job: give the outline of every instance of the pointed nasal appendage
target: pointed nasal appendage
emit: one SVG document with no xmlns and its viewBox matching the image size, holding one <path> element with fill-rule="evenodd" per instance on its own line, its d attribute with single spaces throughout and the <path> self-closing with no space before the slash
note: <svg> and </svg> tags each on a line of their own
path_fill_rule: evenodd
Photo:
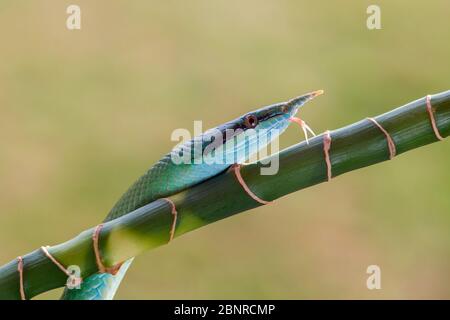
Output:
<svg viewBox="0 0 450 320">
<path fill-rule="evenodd" d="M 287 102 L 288 105 L 291 106 L 301 106 L 305 103 L 324 93 L 324 90 L 317 90 L 292 99 Z"/>
</svg>

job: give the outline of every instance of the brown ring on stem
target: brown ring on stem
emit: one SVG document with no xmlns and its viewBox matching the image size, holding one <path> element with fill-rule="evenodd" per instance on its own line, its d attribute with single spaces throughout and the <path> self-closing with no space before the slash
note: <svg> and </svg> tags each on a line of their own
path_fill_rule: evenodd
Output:
<svg viewBox="0 0 450 320">
<path fill-rule="evenodd" d="M 22 256 L 18 256 L 17 259 L 18 261 L 17 270 L 19 273 L 19 288 L 20 292 L 21 300 L 26 300 L 26 298 L 24 289 L 24 285 L 23 268 L 23 260 Z"/>
<path fill-rule="evenodd" d="M 70 276 L 70 274 L 68 270 L 59 262 L 50 254 L 48 250 L 49 246 L 42 246 L 41 249 L 46 256 L 63 272 L 68 276 Z"/>
<path fill-rule="evenodd" d="M 119 270 L 122 264 L 123 263 L 119 263 L 112 267 L 106 267 L 103 263 L 100 252 L 99 247 L 99 240 L 100 232 L 103 227 L 103 224 L 98 224 L 95 228 L 92 236 L 94 252 L 95 254 L 96 262 L 98 269 L 99 273 L 108 273 L 112 275 L 116 275 Z"/>
<path fill-rule="evenodd" d="M 267 201 L 260 198 L 252 192 L 248 186 L 245 182 L 241 175 L 240 170 L 241 165 L 239 164 L 234 164 L 232 167 L 234 173 L 239 183 L 243 188 L 246 193 L 253 199 L 257 202 L 264 205 L 267 204 L 271 203 L 273 201 Z"/>
<path fill-rule="evenodd" d="M 373 123 L 383 132 L 386 137 L 387 143 L 388 143 L 389 155 L 389 159 L 393 159 L 396 155 L 396 147 L 394 142 L 392 138 L 388 132 L 373 118 L 368 117 L 367 119 Z"/>
<path fill-rule="evenodd" d="M 330 158 L 329 151 L 331 147 L 331 138 L 330 131 L 328 130 L 324 133 L 323 140 L 323 148 L 325 159 L 326 164 L 327 168 L 327 179 L 329 182 L 332 178 L 332 166 Z"/>
<path fill-rule="evenodd" d="M 175 233 L 177 221 L 177 215 L 178 215 L 175 204 L 171 199 L 167 198 L 162 198 L 162 200 L 164 200 L 168 202 L 171 206 L 171 211 L 173 216 L 173 220 L 172 225 L 170 231 L 170 235 L 169 242 L 171 242 L 173 240 Z"/>
<path fill-rule="evenodd" d="M 444 139 L 441 135 L 437 126 L 434 114 L 431 103 L 431 97 L 432 96 L 428 95 L 426 97 L 426 106 L 430 119 L 431 124 L 433 129 L 433 131 L 438 140 L 443 141 Z"/>
</svg>

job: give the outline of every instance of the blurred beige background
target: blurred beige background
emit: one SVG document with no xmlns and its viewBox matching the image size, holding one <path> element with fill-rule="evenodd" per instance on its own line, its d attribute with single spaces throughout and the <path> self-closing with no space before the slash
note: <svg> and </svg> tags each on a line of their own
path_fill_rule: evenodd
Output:
<svg viewBox="0 0 450 320">
<path fill-rule="evenodd" d="M 193 120 L 204 120 L 205 126 L 212 127 L 260 106 L 278 102 L 315 89 L 324 89 L 326 94 L 307 106 L 301 114 L 317 132 L 337 128 L 369 116 L 373 116 L 425 95 L 450 89 L 449 1 L 375 1 L 381 8 L 382 30 L 369 31 L 366 27 L 366 8 L 373 1 L 174 1 L 0 0 L 0 264 L 43 245 L 59 243 L 100 222 L 118 198 L 134 180 L 171 148 L 170 134 L 174 128 L 192 128 Z M 450 144 L 446 141 L 404 154 L 394 160 L 347 174 L 334 180 L 288 196 L 270 206 L 257 209 L 211 225 L 179 238 L 170 245 L 146 253 L 136 259 L 117 295 L 120 299 L 211 298 L 375 298 L 450 298 L 450 215 L 449 178 Z M 77 3 L 82 9 L 82 30 L 66 30 L 66 7 Z M 382 272 L 382 289 L 370 291 L 366 288 L 366 267 L 372 264 L 380 265 Z M 301 137 L 299 129 L 291 127 L 281 140 L 283 147 L 296 143 Z M 59 289 L 39 297 L 47 299 L 59 297 Z"/>
</svg>

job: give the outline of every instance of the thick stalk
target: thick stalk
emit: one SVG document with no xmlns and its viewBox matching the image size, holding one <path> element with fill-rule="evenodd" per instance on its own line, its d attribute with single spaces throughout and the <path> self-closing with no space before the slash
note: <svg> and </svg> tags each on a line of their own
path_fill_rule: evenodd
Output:
<svg viewBox="0 0 450 320">
<path fill-rule="evenodd" d="M 111 266 L 153 248 L 167 244 L 173 217 L 169 203 L 163 200 L 158 200 L 118 219 L 105 223 L 100 236 L 100 248 L 105 265 Z M 323 148 L 323 134 L 310 140 L 309 146 L 304 142 L 294 145 L 271 157 L 279 157 L 280 170 L 276 175 L 260 175 L 261 162 L 241 167 L 242 176 L 252 191 L 262 199 L 273 200 L 293 192 L 328 180 Z M 179 236 L 185 233 L 219 220 L 256 207 L 260 205 L 247 195 L 237 182 L 233 173 L 229 171 L 203 183 L 171 197 L 179 211 L 175 236 Z M 351 125 L 330 132 L 332 141 L 330 152 L 333 177 L 357 169 L 390 159 L 386 137 L 375 124 L 366 119 Z M 423 98 L 376 117 L 377 122 L 389 133 L 395 143 L 397 155 L 412 149 L 437 141 L 426 108 L 426 100 Z M 36 250 L 24 256 L 24 284 L 26 297 L 31 298 L 40 293 L 65 285 L 67 276 L 46 257 L 41 250 Z M 49 250 L 54 257 L 65 266 L 76 265 L 80 267 L 84 278 L 97 271 L 92 242 L 93 228 L 83 232 L 69 241 L 53 246 Z M 17 260 L 13 260 L 0 268 L 0 299 L 20 299 Z M 446 138 L 450 133 L 450 91 L 431 96 L 431 101 L 437 126 L 441 135 Z"/>
</svg>

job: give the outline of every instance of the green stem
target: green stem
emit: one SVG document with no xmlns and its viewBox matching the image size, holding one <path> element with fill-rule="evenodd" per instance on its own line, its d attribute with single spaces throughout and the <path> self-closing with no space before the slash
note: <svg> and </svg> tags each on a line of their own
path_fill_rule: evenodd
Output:
<svg viewBox="0 0 450 320">
<path fill-rule="evenodd" d="M 158 200 L 129 214 L 104 224 L 99 241 L 103 260 L 107 266 L 111 266 L 153 248 L 166 244 L 169 239 L 169 233 L 173 219 L 170 204 L 163 200 Z M 267 200 L 274 200 L 280 197 L 327 180 L 327 168 L 324 160 L 323 143 L 323 134 L 310 140 L 309 146 L 304 142 L 294 145 L 271 157 L 279 157 L 279 172 L 275 175 L 261 175 L 260 170 L 263 166 L 260 162 L 242 167 L 241 172 L 244 179 L 252 191 L 261 198 Z M 260 205 L 245 193 L 232 172 L 227 172 L 171 197 L 175 203 L 178 211 L 176 233 L 177 237 L 187 232 L 233 215 L 256 207 Z M 333 177 L 357 169 L 390 159 L 386 138 L 380 129 L 367 119 L 331 132 L 332 142 L 330 152 Z M 389 133 L 395 143 L 397 155 L 412 149 L 437 141 L 426 108 L 426 100 L 423 98 L 376 117 L 377 122 Z M 41 250 L 36 250 L 24 256 L 24 284 L 26 297 L 31 298 L 40 293 L 65 285 L 67 276 L 46 257 Z M 92 247 L 93 228 L 83 232 L 71 240 L 48 249 L 56 259 L 65 266 L 73 265 L 80 266 L 83 278 L 96 272 L 97 268 Z M 0 268 L 0 299 L 20 299 L 17 260 L 13 260 Z M 432 104 L 438 129 L 443 138 L 450 134 L 450 90 L 432 96 Z"/>
</svg>

